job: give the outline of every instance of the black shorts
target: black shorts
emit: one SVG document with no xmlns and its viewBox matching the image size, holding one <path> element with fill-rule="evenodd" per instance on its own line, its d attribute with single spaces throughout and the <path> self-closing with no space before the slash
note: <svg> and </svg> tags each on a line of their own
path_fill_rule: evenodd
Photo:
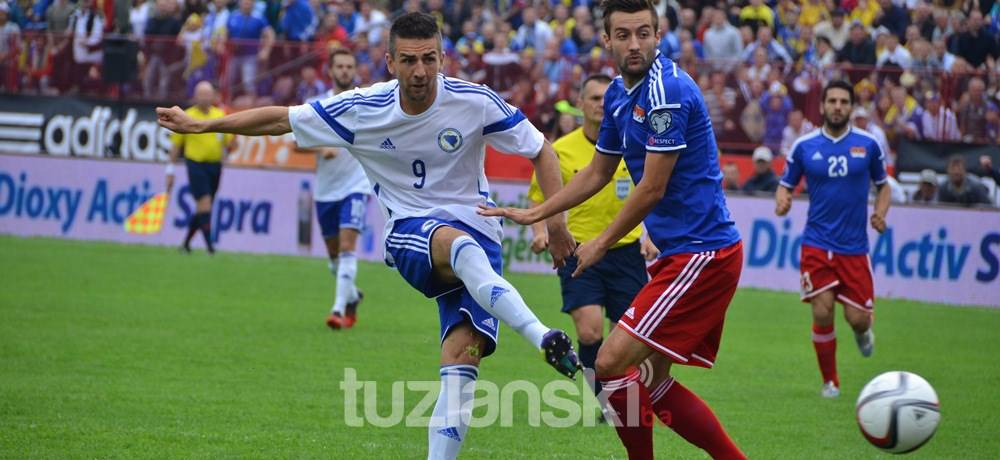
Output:
<svg viewBox="0 0 1000 460">
<path fill-rule="evenodd" d="M 588 305 L 600 305 L 604 307 L 606 318 L 616 323 L 629 306 L 632 300 L 648 280 L 645 261 L 641 254 L 639 241 L 621 247 L 610 249 L 600 261 L 584 271 L 576 279 L 570 276 L 576 268 L 577 260 L 574 255 L 566 259 L 566 265 L 558 270 L 562 294 L 563 303 L 562 312 L 568 313 L 577 308 Z"/>
<path fill-rule="evenodd" d="M 221 175 L 221 162 L 199 162 L 188 159 L 185 159 L 186 166 L 189 182 L 189 188 L 196 201 L 206 195 L 210 195 L 214 197 L 218 189 Z"/>
</svg>

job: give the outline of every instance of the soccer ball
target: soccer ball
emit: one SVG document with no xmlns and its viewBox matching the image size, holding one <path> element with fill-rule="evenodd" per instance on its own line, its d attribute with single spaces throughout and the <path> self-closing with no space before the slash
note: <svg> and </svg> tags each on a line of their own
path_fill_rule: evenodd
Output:
<svg viewBox="0 0 1000 460">
<path fill-rule="evenodd" d="M 926 380 L 915 374 L 903 371 L 890 371 L 877 376 L 863 387 L 856 404 L 856 415 L 861 432 L 870 443 L 879 448 L 892 453 L 906 453 L 916 450 L 928 441 L 934 433 L 940 420 L 939 401 L 936 392 Z"/>
</svg>

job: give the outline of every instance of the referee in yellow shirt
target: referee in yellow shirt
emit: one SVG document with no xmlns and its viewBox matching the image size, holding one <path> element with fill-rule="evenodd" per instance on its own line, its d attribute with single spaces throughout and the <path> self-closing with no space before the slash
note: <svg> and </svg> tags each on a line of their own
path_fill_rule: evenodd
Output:
<svg viewBox="0 0 1000 460">
<path fill-rule="evenodd" d="M 175 133 L 171 135 L 172 146 L 169 162 L 166 169 L 167 190 L 171 192 L 174 182 L 174 166 L 183 150 L 189 182 L 189 189 L 196 202 L 196 211 L 189 222 L 187 233 L 181 248 L 185 253 L 190 253 L 190 242 L 196 232 L 200 229 L 203 234 L 208 252 L 214 253 L 211 234 L 211 220 L 212 202 L 219 186 L 221 174 L 221 164 L 227 148 L 233 140 L 233 136 L 229 134 L 208 133 L 202 134 L 179 134 Z M 195 120 L 206 120 L 224 117 L 225 113 L 219 108 L 212 105 L 216 99 L 216 91 L 210 82 L 202 81 L 196 85 L 194 93 L 194 105 L 185 111 Z"/>
<path fill-rule="evenodd" d="M 654 259 L 659 251 L 644 239 L 641 244 L 642 226 L 634 229 L 609 250 L 601 261 L 586 270 L 577 279 L 570 276 L 576 269 L 576 256 L 567 257 L 565 266 L 558 270 L 563 302 L 562 311 L 572 316 L 578 337 L 580 362 L 586 367 L 593 369 L 597 353 L 602 343 L 605 315 L 614 325 L 628 308 L 631 301 L 648 280 L 645 261 Z M 612 80 L 605 75 L 598 74 L 587 77 L 582 84 L 578 104 L 583 113 L 583 125 L 555 141 L 553 145 L 558 157 L 564 185 L 591 162 L 595 153 L 595 145 L 603 115 L 603 97 Z M 623 160 L 612 181 L 599 192 L 578 206 L 569 210 L 568 227 L 575 240 L 580 243 L 594 239 L 607 227 L 622 208 L 626 198 L 634 186 Z M 536 254 L 547 248 L 547 237 L 544 222 L 531 226 L 534 234 L 532 249 Z M 544 199 L 534 175 L 527 195 L 535 207 Z"/>
</svg>

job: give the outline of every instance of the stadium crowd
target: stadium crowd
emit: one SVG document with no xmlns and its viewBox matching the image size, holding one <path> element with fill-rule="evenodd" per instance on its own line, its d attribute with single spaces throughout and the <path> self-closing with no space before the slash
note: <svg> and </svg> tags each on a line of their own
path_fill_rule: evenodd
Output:
<svg viewBox="0 0 1000 460">
<path fill-rule="evenodd" d="M 553 139 L 576 127 L 578 113 L 571 105 L 579 82 L 591 73 L 615 73 L 600 39 L 603 28 L 598 2 L 585 0 L 425 0 L 355 1 L 332 0 L 132 0 L 2 0 L 0 6 L 0 82 L 7 91 L 113 94 L 122 90 L 130 99 L 186 100 L 201 79 L 218 83 L 230 108 L 300 102 L 323 93 L 329 84 L 324 65 L 332 49 L 349 48 L 358 59 L 358 86 L 390 78 L 383 58 L 391 18 L 408 11 L 423 10 L 438 16 L 444 35 L 447 74 L 491 86 Z M 784 155 L 796 138 L 819 123 L 819 88 L 833 78 L 847 78 L 853 83 L 858 99 L 853 121 L 879 138 L 893 163 L 901 139 L 997 145 L 1000 141 L 1000 3 L 988 0 L 729 0 L 709 1 L 663 0 L 656 2 L 664 32 L 659 48 L 698 80 L 722 146 L 748 150 L 764 145 L 772 156 Z M 138 77 L 118 89 L 102 80 L 102 38 L 127 35 L 139 43 Z"/>
</svg>

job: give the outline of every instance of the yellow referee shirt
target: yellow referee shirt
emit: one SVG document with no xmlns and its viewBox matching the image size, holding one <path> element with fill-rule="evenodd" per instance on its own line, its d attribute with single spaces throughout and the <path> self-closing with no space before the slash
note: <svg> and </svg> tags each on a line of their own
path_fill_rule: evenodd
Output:
<svg viewBox="0 0 1000 460">
<path fill-rule="evenodd" d="M 189 134 L 172 133 L 171 138 L 173 145 L 182 147 L 185 158 L 198 162 L 221 162 L 225 148 L 231 141 L 234 135 L 217 133 Z M 204 120 L 220 118 L 226 115 L 219 107 L 211 107 L 207 113 L 203 112 L 195 105 L 185 111 L 188 115 L 197 120 Z"/>
<path fill-rule="evenodd" d="M 613 219 L 622 208 L 628 195 L 634 187 L 623 160 L 613 176 L 612 181 L 596 194 L 578 206 L 569 210 L 568 227 L 573 237 L 579 242 L 586 242 L 594 239 L 609 226 Z M 558 156 L 563 184 L 567 184 L 574 176 L 591 162 L 595 153 L 595 145 L 584 134 L 581 127 L 554 141 L 553 146 Z M 533 173 L 528 195 L 528 199 L 540 204 L 545 198 Z M 618 247 L 633 243 L 641 237 L 642 227 L 638 226 L 612 247 Z"/>
</svg>

